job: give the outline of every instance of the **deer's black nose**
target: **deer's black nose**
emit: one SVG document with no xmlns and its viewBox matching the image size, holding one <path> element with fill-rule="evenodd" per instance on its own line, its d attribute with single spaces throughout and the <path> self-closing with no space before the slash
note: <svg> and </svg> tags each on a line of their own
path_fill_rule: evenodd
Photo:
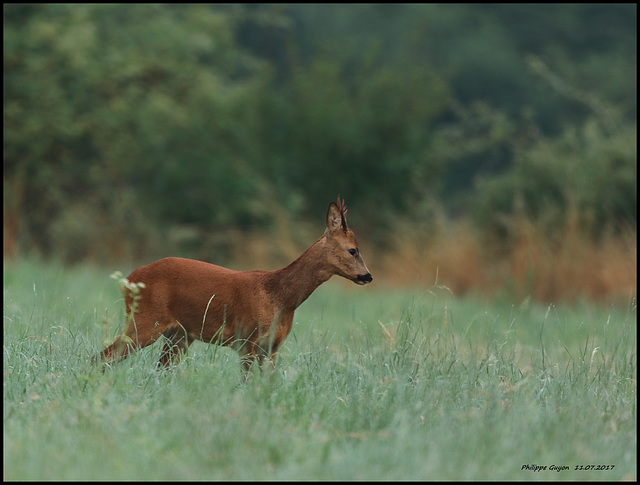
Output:
<svg viewBox="0 0 640 485">
<path fill-rule="evenodd" d="M 368 273 L 364 275 L 358 275 L 357 278 L 357 282 L 360 284 L 365 284 L 370 283 L 373 279 L 372 275 L 369 273 Z"/>
</svg>

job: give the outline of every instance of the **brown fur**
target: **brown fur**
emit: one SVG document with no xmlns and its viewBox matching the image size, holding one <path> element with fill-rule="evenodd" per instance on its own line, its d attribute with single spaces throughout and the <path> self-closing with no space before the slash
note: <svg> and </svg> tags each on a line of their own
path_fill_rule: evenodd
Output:
<svg viewBox="0 0 640 485">
<path fill-rule="evenodd" d="M 261 365 L 265 357 L 272 362 L 278 349 L 290 332 L 295 309 L 321 284 L 334 275 L 339 275 L 360 284 L 370 283 L 372 277 L 360 255 L 354 234 L 346 225 L 346 209 L 338 197 L 338 203 L 331 203 L 328 209 L 325 233 L 297 259 L 284 268 L 274 271 L 236 271 L 205 262 L 173 257 L 165 258 L 134 270 L 127 279 L 131 283 L 144 283 L 136 304 L 129 292 L 124 295 L 129 322 L 132 305 L 137 307 L 126 333 L 127 340 L 121 336 L 101 352 L 100 357 L 105 363 L 111 363 L 127 356 L 131 351 L 152 344 L 162 336 L 166 337 L 159 364 L 166 367 L 184 352 L 192 340 L 231 346 L 239 352 L 246 371 L 257 358 Z"/>
</svg>

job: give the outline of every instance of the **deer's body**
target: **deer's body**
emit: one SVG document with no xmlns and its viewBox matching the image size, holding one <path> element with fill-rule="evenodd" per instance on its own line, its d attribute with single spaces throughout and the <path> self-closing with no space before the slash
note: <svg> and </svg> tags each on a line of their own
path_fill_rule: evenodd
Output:
<svg viewBox="0 0 640 485">
<path fill-rule="evenodd" d="M 280 270 L 270 271 L 236 271 L 205 262 L 180 258 L 165 258 L 134 270 L 127 279 L 131 283 L 142 284 L 135 302 L 131 294 L 124 294 L 129 324 L 126 333 L 127 346 L 120 336 L 100 354 L 103 361 L 110 363 L 124 357 L 132 350 L 150 345 L 165 336 L 160 363 L 167 366 L 194 340 L 232 346 L 241 356 L 246 370 L 257 357 L 260 364 L 265 357 L 272 358 L 290 332 L 295 309 L 321 284 L 336 273 L 359 284 L 369 283 L 373 279 L 359 253 L 355 237 L 346 224 L 346 210 L 338 198 L 338 205 L 331 203 L 327 215 L 327 226 L 323 235 L 295 261 Z"/>
</svg>

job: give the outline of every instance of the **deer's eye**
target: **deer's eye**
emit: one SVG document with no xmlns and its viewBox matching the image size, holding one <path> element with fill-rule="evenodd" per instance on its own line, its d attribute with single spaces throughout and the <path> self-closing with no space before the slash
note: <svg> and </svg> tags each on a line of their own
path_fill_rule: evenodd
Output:
<svg viewBox="0 0 640 485">
<path fill-rule="evenodd" d="M 357 249 L 353 248 L 348 250 L 349 254 L 353 256 L 356 256 L 357 252 Z"/>
</svg>

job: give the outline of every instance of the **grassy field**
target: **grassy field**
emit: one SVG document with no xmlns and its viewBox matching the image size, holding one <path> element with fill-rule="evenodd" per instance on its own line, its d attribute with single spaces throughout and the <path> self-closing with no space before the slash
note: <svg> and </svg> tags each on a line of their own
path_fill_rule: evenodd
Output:
<svg viewBox="0 0 640 485">
<path fill-rule="evenodd" d="M 281 351 L 276 372 L 267 377 L 255 374 L 243 385 L 236 353 L 224 348 L 194 343 L 187 359 L 171 372 L 154 370 L 159 351 L 156 344 L 102 374 L 90 366 L 90 359 L 123 325 L 123 302 L 110 272 L 117 269 L 68 268 L 25 260 L 4 265 L 4 480 L 247 480 L 251 479 L 396 480 L 636 480 L 636 411 L 637 321 L 635 300 L 623 306 L 561 305 L 456 298 L 444 289 L 391 290 L 378 281 L 364 288 L 334 278 L 319 289 L 296 313 L 293 330 Z"/>
</svg>

